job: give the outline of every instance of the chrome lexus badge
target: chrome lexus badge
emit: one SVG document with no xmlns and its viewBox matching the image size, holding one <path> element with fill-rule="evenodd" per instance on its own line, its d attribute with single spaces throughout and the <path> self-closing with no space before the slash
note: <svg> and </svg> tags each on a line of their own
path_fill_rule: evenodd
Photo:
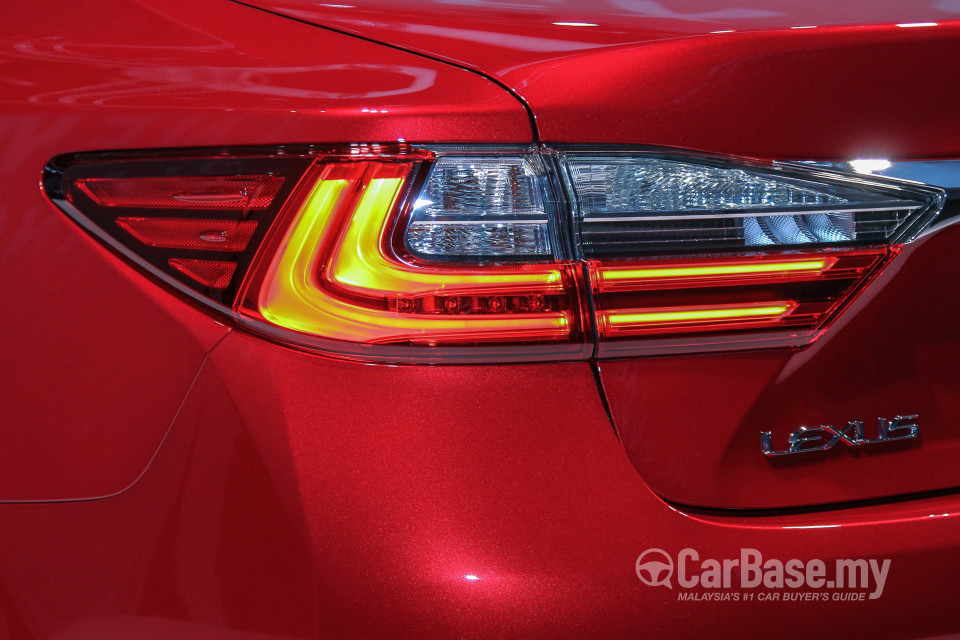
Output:
<svg viewBox="0 0 960 640">
<path fill-rule="evenodd" d="M 863 446 L 901 440 L 913 439 L 919 437 L 918 415 L 895 416 L 892 420 L 877 418 L 876 438 L 866 438 L 864 430 L 864 423 L 860 421 L 850 421 L 843 427 L 835 427 L 828 425 L 813 427 L 803 426 L 793 432 L 789 437 L 786 449 L 778 451 L 773 448 L 771 431 L 761 432 L 761 449 L 764 456 L 782 456 L 808 452 L 829 450 L 842 441 L 846 446 Z"/>
</svg>

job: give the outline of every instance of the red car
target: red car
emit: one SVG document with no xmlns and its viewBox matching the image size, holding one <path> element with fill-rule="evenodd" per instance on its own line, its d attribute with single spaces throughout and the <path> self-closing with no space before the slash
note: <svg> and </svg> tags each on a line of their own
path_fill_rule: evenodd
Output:
<svg viewBox="0 0 960 640">
<path fill-rule="evenodd" d="M 526 3 L 359 0 L 128 0 L 106 3 L 55 0 L 7 6 L 0 52 L 0 232 L 0 372 L 0 637 L 13 639 L 570 638 L 960 637 L 956 604 L 960 558 L 960 197 L 960 5 L 953 1 L 695 0 L 532 0 Z"/>
</svg>

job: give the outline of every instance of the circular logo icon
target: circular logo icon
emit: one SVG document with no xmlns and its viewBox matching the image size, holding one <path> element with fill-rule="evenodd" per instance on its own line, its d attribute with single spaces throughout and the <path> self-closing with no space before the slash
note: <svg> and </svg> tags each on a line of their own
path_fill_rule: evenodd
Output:
<svg viewBox="0 0 960 640">
<path fill-rule="evenodd" d="M 654 547 L 643 552 L 636 561 L 636 572 L 639 579 L 649 586 L 657 586 L 664 585 L 672 589 L 671 579 L 674 569 L 673 559 L 664 551 Z"/>
</svg>

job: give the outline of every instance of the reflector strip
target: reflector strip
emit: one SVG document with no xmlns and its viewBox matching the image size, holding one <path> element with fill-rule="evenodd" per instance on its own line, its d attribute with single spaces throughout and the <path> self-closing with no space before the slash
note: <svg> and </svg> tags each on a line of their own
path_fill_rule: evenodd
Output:
<svg viewBox="0 0 960 640">
<path fill-rule="evenodd" d="M 169 218 L 121 217 L 116 219 L 116 224 L 144 244 L 155 247 L 219 251 L 244 251 L 257 226 L 257 221 L 205 220 Z"/>
<path fill-rule="evenodd" d="M 222 289 L 228 286 L 237 267 L 237 263 L 194 259 L 186 259 L 170 258 L 169 262 L 170 266 L 207 287 L 218 289 Z"/>
<path fill-rule="evenodd" d="M 257 176 L 192 177 L 106 178 L 92 178 L 80 179 L 75 182 L 76 187 L 97 204 L 106 207 L 185 209 L 262 209 L 268 208 L 285 180 L 282 176 Z"/>
</svg>

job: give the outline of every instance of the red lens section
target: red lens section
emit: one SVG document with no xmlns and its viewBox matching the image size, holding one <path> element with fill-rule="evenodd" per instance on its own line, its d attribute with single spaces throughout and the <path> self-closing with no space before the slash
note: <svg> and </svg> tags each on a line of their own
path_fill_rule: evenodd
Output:
<svg viewBox="0 0 960 640">
<path fill-rule="evenodd" d="M 256 221 L 244 221 L 238 222 L 226 220 L 203 219 L 122 217 L 116 219 L 117 225 L 148 246 L 168 248 L 219 251 L 241 251 L 245 249 L 257 226 Z"/>
<path fill-rule="evenodd" d="M 837 251 L 803 254 L 771 254 L 711 259 L 623 261 L 591 264 L 591 279 L 601 340 L 601 353 L 605 352 L 604 344 L 628 340 L 633 347 L 643 348 L 643 339 L 659 338 L 654 344 L 663 345 L 663 339 L 674 338 L 693 345 L 700 335 L 705 344 L 737 343 L 745 330 L 762 339 L 765 333 L 780 332 L 785 344 L 800 344 L 816 337 L 815 331 L 823 326 L 881 266 L 898 249 L 884 248 L 871 250 Z"/>
<path fill-rule="evenodd" d="M 178 177 L 112 178 L 93 178 L 76 180 L 76 187 L 100 206 L 134 208 L 189 209 L 263 209 L 268 208 L 283 184 L 284 178 L 279 176 L 207 177 Z"/>
<path fill-rule="evenodd" d="M 236 263 L 232 262 L 192 259 L 185 259 L 171 258 L 169 262 L 170 266 L 206 287 L 217 289 L 227 288 L 237 267 Z"/>
<path fill-rule="evenodd" d="M 88 231 L 146 271 L 197 301 L 215 303 L 219 309 L 233 306 L 245 276 L 285 201 L 317 156 L 312 149 L 245 148 L 230 154 L 221 149 L 174 152 L 116 152 L 67 155 L 54 158 L 44 175 L 44 188 L 49 197 Z"/>
</svg>

